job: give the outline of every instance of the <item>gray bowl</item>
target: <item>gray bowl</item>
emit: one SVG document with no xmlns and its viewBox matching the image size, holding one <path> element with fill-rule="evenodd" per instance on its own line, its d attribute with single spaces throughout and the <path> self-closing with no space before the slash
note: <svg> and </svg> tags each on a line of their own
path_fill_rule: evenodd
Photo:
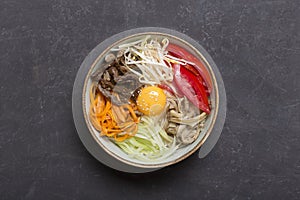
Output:
<svg viewBox="0 0 300 200">
<path fill-rule="evenodd" d="M 74 122 L 79 136 L 84 145 L 87 149 L 97 160 L 110 167 L 120 171 L 136 173 L 140 173 L 152 171 L 174 164 L 183 160 L 192 154 L 201 147 L 212 132 L 215 125 L 218 120 L 220 100 L 219 93 L 219 86 L 218 81 L 215 75 L 217 73 L 219 78 L 220 76 L 215 64 L 206 51 L 195 41 L 189 37 L 181 33 L 169 29 L 148 27 L 150 28 L 139 28 L 125 31 L 110 37 L 101 43 L 90 52 L 83 62 L 78 72 L 74 83 L 72 105 Z M 209 72 L 213 85 L 213 89 L 210 97 L 211 101 L 211 112 L 205 124 L 205 127 L 195 142 L 185 147 L 178 150 L 171 156 L 164 160 L 152 162 L 153 163 L 139 161 L 131 158 L 114 145 L 106 137 L 100 137 L 98 132 L 94 129 L 89 120 L 87 113 L 89 106 L 88 93 L 88 89 L 91 83 L 90 78 L 91 73 L 101 67 L 100 63 L 111 48 L 128 41 L 137 39 L 137 38 L 146 36 L 147 35 L 151 35 L 157 37 L 166 37 L 172 42 L 184 47 L 205 63 Z"/>
</svg>

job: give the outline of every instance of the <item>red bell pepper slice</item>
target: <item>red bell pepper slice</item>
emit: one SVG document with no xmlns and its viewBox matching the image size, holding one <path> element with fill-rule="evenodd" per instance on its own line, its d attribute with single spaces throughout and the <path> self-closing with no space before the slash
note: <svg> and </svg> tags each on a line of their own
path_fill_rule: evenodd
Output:
<svg viewBox="0 0 300 200">
<path fill-rule="evenodd" d="M 173 64 L 174 74 L 174 79 L 177 86 L 180 91 L 197 107 L 208 114 L 210 113 L 210 109 L 208 101 L 208 98 L 204 87 L 201 82 L 199 82 L 196 76 L 190 71 L 184 67 L 179 65 L 180 64 Z"/>
<path fill-rule="evenodd" d="M 165 84 L 159 84 L 158 87 L 162 89 L 167 91 L 174 96 L 183 97 L 183 94 L 179 91 L 175 89 L 177 88 L 174 88 L 174 89 Z M 175 86 L 173 87 L 177 87 L 175 84 L 175 83 L 173 83 L 171 84 Z"/>
<path fill-rule="evenodd" d="M 208 96 L 210 95 L 210 91 L 208 89 L 205 82 L 200 74 L 192 65 L 188 64 L 181 66 L 184 67 L 193 73 L 197 78 L 200 83 L 203 84 L 204 87 L 207 95 Z"/>
<path fill-rule="evenodd" d="M 208 71 L 202 62 L 198 59 L 192 54 L 185 49 L 177 45 L 171 43 L 167 46 L 166 50 L 172 55 L 178 58 L 184 59 L 188 61 L 192 62 L 196 65 L 194 67 L 199 73 L 197 74 L 200 74 L 204 81 L 204 84 L 207 88 L 208 93 L 210 94 L 212 89 L 212 82 Z"/>
</svg>

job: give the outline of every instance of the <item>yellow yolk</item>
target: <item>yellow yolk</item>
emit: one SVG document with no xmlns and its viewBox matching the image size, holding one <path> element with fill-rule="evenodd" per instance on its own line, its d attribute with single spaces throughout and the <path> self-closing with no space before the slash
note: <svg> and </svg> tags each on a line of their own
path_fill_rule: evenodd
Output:
<svg viewBox="0 0 300 200">
<path fill-rule="evenodd" d="M 150 115 L 151 116 L 160 114 L 163 111 L 166 104 L 166 96 L 162 89 L 158 88 L 160 87 L 152 86 L 147 86 L 149 87 L 144 87 L 139 94 L 138 98 L 137 99 L 137 106 L 139 111 L 146 115 Z"/>
</svg>

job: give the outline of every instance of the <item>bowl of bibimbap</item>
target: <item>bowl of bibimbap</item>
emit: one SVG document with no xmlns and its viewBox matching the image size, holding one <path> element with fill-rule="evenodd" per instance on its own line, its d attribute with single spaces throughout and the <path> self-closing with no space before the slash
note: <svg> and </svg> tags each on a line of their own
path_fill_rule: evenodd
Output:
<svg viewBox="0 0 300 200">
<path fill-rule="evenodd" d="M 118 170 L 132 172 L 143 172 L 152 171 L 182 161 L 200 148 L 210 134 L 214 126 L 219 107 L 218 86 L 212 65 L 215 66 L 214 62 L 203 48 L 194 40 L 183 34 L 172 30 L 161 28 L 139 28 L 117 34 L 100 43 L 87 57 L 81 67 L 81 72 L 77 76 L 77 85 L 73 91 L 77 99 L 77 103 L 73 103 L 73 112 L 77 130 L 84 144 L 91 153 L 103 163 Z M 75 118 L 82 117 L 81 121 Z M 85 134 L 79 133 L 85 130 Z"/>
</svg>

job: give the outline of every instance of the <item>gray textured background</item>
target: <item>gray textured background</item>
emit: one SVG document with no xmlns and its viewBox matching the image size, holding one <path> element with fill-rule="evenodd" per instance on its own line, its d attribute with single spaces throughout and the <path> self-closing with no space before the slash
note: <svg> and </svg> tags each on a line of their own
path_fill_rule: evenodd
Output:
<svg viewBox="0 0 300 200">
<path fill-rule="evenodd" d="M 90 1 L 86 0 L 46 1 L 37 0 L 25 1 L 1 0 L 0 5 L 0 173 L 0 199 L 160 199 L 300 199 L 300 44 L 299 25 L 300 17 L 299 0 L 252 0 L 166 1 L 160 0 L 138 1 Z M 159 26 L 174 29 L 192 37 L 207 49 L 220 69 L 227 90 L 228 110 L 224 131 L 217 145 L 211 154 L 203 160 L 198 160 L 196 153 L 183 162 L 150 174 L 137 175 L 118 172 L 104 166 L 89 155 L 81 143 L 74 127 L 71 110 L 71 92 L 76 73 L 81 63 L 90 50 L 110 35 L 128 29 L 143 26 Z"/>
</svg>

